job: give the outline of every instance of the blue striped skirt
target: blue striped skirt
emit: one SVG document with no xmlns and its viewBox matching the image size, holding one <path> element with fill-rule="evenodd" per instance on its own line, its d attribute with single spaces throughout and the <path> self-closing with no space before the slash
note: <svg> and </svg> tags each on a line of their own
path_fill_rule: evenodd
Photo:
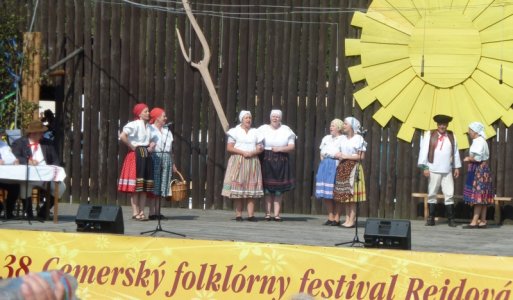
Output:
<svg viewBox="0 0 513 300">
<path fill-rule="evenodd" d="M 336 160 L 331 158 L 325 158 L 320 162 L 317 173 L 316 178 L 315 196 L 319 199 L 321 198 L 328 199 L 333 199 L 333 193 L 335 181 L 337 167 Z"/>
</svg>

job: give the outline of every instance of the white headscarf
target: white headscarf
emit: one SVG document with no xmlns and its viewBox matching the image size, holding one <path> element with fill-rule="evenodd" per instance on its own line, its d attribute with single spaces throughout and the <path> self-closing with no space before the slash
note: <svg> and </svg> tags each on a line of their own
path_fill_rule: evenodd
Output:
<svg viewBox="0 0 513 300">
<path fill-rule="evenodd" d="M 473 122 L 469 124 L 469 128 L 471 129 L 479 135 L 486 139 L 486 135 L 484 131 L 484 126 L 482 123 L 478 122 Z"/>
<path fill-rule="evenodd" d="M 243 119 L 246 115 L 250 114 L 248 115 L 251 116 L 251 112 L 250 111 L 242 110 L 241 112 L 240 110 L 239 116 L 239 120 L 241 124 Z"/>
<path fill-rule="evenodd" d="M 361 127 L 360 123 L 356 118 L 352 117 L 346 117 L 344 120 L 344 122 L 346 122 L 351 125 L 352 129 L 353 129 L 354 133 L 360 133 L 360 127 Z"/>
<path fill-rule="evenodd" d="M 280 117 L 281 119 L 282 117 L 282 111 L 278 109 L 273 109 L 270 114 L 271 119 L 273 115 L 276 115 Z"/>
</svg>

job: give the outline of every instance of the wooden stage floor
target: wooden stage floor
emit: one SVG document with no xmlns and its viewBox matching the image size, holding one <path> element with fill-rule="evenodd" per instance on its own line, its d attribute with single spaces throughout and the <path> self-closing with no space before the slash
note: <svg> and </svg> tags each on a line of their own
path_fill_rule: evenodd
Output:
<svg viewBox="0 0 513 300">
<path fill-rule="evenodd" d="M 162 229 L 186 235 L 186 239 L 236 241 L 306 245 L 334 247 L 334 243 L 351 242 L 355 236 L 355 230 L 321 225 L 326 220 L 324 215 L 312 215 L 282 214 L 284 222 L 265 221 L 261 213 L 257 214 L 258 222 L 234 222 L 234 212 L 230 211 L 189 209 L 181 208 L 162 208 L 162 213 L 168 219 L 160 221 Z M 411 242 L 413 251 L 435 252 L 500 256 L 513 256 L 513 243 L 510 239 L 513 235 L 513 225 L 489 225 L 487 229 L 463 229 L 460 222 L 456 228 L 449 227 L 443 219 L 434 227 L 426 227 L 423 220 L 412 220 L 411 225 Z M 0 229 L 10 229 L 67 232 L 76 232 L 75 218 L 79 205 L 60 203 L 59 208 L 59 223 L 55 224 L 51 221 L 42 222 L 32 221 L 30 225 L 26 220 L 9 220 L 0 222 Z M 130 207 L 122 207 L 125 231 L 125 235 L 141 236 L 140 232 L 153 230 L 157 228 L 157 221 L 148 221 L 144 222 L 132 220 Z M 364 241 L 365 219 L 359 219 L 358 237 L 360 241 Z M 183 237 L 158 231 L 155 236 L 175 238 Z M 338 247 L 349 247 L 346 245 Z"/>
</svg>

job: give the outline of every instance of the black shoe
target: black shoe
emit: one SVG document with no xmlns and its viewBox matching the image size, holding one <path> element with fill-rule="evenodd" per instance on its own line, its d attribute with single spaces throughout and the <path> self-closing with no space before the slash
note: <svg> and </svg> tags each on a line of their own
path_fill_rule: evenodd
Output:
<svg viewBox="0 0 513 300">
<path fill-rule="evenodd" d="M 238 216 L 240 217 L 236 217 L 235 220 L 235 221 L 240 222 L 244 221 L 243 220 L 242 217 Z"/>
<path fill-rule="evenodd" d="M 265 215 L 265 220 L 267 221 L 271 221 L 272 219 L 270 215 L 268 214 Z"/>
<path fill-rule="evenodd" d="M 252 222 L 257 222 L 257 219 L 253 216 L 250 217 L 249 218 L 248 216 L 247 221 Z"/>
<path fill-rule="evenodd" d="M 428 218 L 426 222 L 425 226 L 435 226 L 435 222 L 434 217 L 428 217 Z"/>
<path fill-rule="evenodd" d="M 283 219 L 281 217 L 277 216 L 275 218 L 274 216 L 274 221 L 279 222 L 283 222 Z"/>
<path fill-rule="evenodd" d="M 448 226 L 451 227 L 457 227 L 457 225 L 454 219 L 449 219 L 448 222 Z"/>
<path fill-rule="evenodd" d="M 331 226 L 334 221 L 328 220 L 322 224 L 325 226 Z"/>
<path fill-rule="evenodd" d="M 329 226 L 333 226 L 340 227 L 341 225 L 340 221 L 332 221 L 331 225 Z"/>
<path fill-rule="evenodd" d="M 148 219 L 151 220 L 157 220 L 158 216 L 156 215 L 149 215 Z"/>
<path fill-rule="evenodd" d="M 471 224 L 463 226 L 461 227 L 464 229 L 477 229 L 480 227 L 477 225 L 469 225 Z"/>
</svg>

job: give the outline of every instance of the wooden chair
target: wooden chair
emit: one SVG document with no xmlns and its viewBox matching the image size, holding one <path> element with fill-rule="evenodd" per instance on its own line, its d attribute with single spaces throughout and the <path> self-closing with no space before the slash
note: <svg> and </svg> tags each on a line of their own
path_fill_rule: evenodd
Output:
<svg viewBox="0 0 513 300">
<path fill-rule="evenodd" d="M 0 202 L 5 208 L 5 200 L 7 197 L 7 191 L 1 188 L 0 189 Z"/>
</svg>

